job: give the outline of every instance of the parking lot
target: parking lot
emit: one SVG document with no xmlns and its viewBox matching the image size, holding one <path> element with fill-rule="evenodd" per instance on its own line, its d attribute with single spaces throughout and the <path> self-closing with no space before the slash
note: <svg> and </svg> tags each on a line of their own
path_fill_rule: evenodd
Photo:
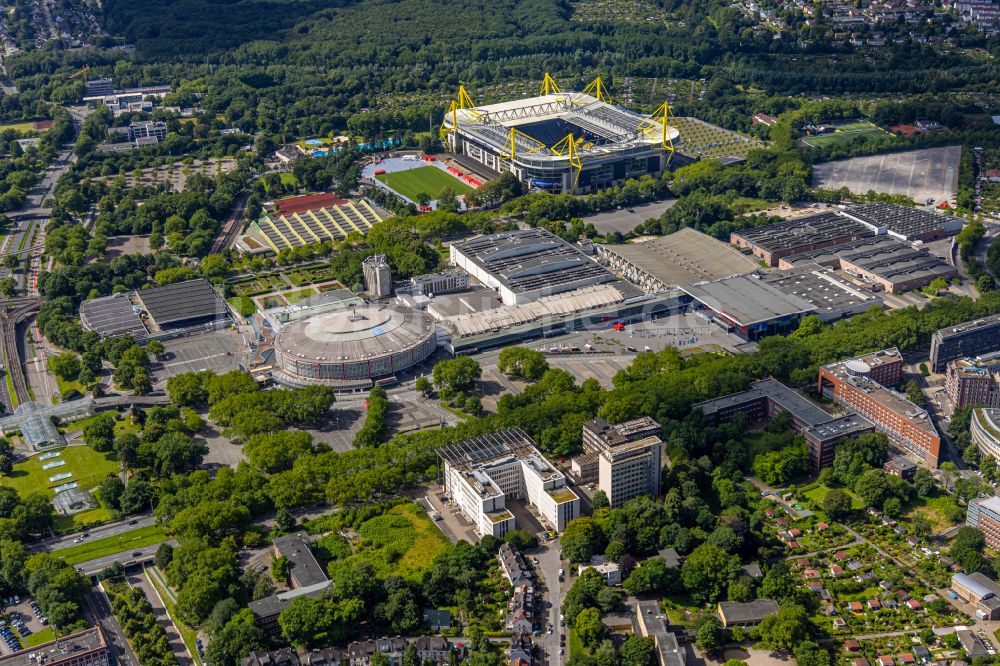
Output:
<svg viewBox="0 0 1000 666">
<path fill-rule="evenodd" d="M 748 353 L 756 347 L 725 331 L 696 314 L 687 313 L 624 326 L 621 331 L 613 328 L 576 333 L 526 345 L 545 353 L 550 366 L 564 369 L 580 381 L 593 378 L 607 388 L 611 387 L 614 375 L 620 370 L 630 365 L 636 354 L 645 351 L 660 351 L 669 346 L 678 348 L 684 356 L 707 352 Z M 592 347 L 590 352 L 585 351 L 588 344 Z"/>
<path fill-rule="evenodd" d="M 11 605 L 5 609 L 0 617 L 0 624 L 0 635 L 3 639 L 0 643 L 0 654 L 11 654 L 27 647 L 27 639 L 32 636 L 47 629 L 48 622 L 42 615 L 40 609 L 33 607 L 34 601 L 25 597 L 13 597 L 19 601 Z"/>
<path fill-rule="evenodd" d="M 905 151 L 887 154 L 852 158 L 815 165 L 813 171 L 813 185 L 824 189 L 835 190 L 845 187 L 853 193 L 864 194 L 871 190 L 881 193 L 908 195 L 921 205 L 928 199 L 932 199 L 935 203 L 952 200 L 957 191 L 961 146 L 945 147 Z"/>
<path fill-rule="evenodd" d="M 224 373 L 238 368 L 242 352 L 240 335 L 235 331 L 227 329 L 164 341 L 165 353 L 160 361 L 152 365 L 154 384 L 160 389 L 169 377 L 186 372 L 194 372 L 208 370 L 218 373 Z"/>
</svg>

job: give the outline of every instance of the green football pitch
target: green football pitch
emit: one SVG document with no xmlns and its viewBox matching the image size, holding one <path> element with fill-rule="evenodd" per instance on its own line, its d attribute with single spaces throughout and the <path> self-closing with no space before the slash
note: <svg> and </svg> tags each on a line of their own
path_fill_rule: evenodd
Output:
<svg viewBox="0 0 1000 666">
<path fill-rule="evenodd" d="M 458 196 L 470 193 L 473 189 L 456 178 L 434 166 L 423 166 L 404 171 L 376 175 L 375 178 L 399 194 L 412 201 L 416 202 L 421 192 L 426 194 L 434 201 L 444 187 L 451 187 Z"/>
</svg>

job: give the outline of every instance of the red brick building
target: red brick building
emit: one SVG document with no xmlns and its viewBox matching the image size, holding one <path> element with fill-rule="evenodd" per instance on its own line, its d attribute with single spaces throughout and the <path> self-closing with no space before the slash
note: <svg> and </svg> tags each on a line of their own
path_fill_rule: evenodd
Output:
<svg viewBox="0 0 1000 666">
<path fill-rule="evenodd" d="M 930 467 L 937 468 L 940 452 L 940 436 L 925 410 L 917 406 L 898 393 L 887 388 L 899 384 L 902 376 L 903 359 L 897 349 L 892 348 L 820 367 L 817 388 L 821 394 L 865 417 L 902 449 L 919 457 Z"/>
</svg>

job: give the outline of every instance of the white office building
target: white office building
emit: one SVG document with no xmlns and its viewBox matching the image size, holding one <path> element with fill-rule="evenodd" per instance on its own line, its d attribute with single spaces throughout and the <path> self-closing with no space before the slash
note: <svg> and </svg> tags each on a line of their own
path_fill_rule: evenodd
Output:
<svg viewBox="0 0 1000 666">
<path fill-rule="evenodd" d="M 507 499 L 524 500 L 533 506 L 550 529 L 561 531 L 568 522 L 579 516 L 579 497 L 566 484 L 565 476 L 544 459 L 529 436 L 517 427 L 471 439 L 439 449 L 437 453 L 443 462 L 445 490 L 482 536 L 490 534 L 499 538 L 516 527 L 514 517 L 506 505 Z"/>
</svg>

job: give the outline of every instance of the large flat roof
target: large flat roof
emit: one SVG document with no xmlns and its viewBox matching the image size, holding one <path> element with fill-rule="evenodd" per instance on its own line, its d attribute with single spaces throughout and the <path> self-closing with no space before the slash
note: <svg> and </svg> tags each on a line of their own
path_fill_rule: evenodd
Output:
<svg viewBox="0 0 1000 666">
<path fill-rule="evenodd" d="M 667 286 L 672 286 L 722 278 L 729 276 L 753 272 L 757 267 L 756 261 L 746 256 L 728 244 L 691 228 L 684 228 L 672 234 L 640 242 L 603 246 L 603 250 L 616 254 Z"/>
<path fill-rule="evenodd" d="M 518 451 L 526 451 L 526 447 L 534 448 L 535 443 L 525 432 L 517 427 L 493 432 L 442 447 L 437 450 L 438 456 L 455 467 L 463 467 L 467 468 L 477 465 L 485 464 L 514 454 Z"/>
<path fill-rule="evenodd" d="M 929 233 L 957 232 L 962 226 L 961 218 L 950 217 L 924 209 L 885 203 L 869 203 L 849 208 L 843 212 L 844 216 L 878 227 L 885 227 L 891 232 L 907 238 L 913 238 Z"/>
<path fill-rule="evenodd" d="M 769 252 L 802 248 L 807 249 L 811 246 L 850 236 L 855 238 L 874 235 L 873 231 L 859 222 L 847 219 L 835 212 L 825 212 L 814 215 L 785 220 L 761 227 L 740 230 L 732 234 Z"/>
<path fill-rule="evenodd" d="M 765 395 L 791 414 L 805 422 L 814 425 L 827 422 L 831 419 L 831 415 L 794 390 L 774 379 L 765 379 L 752 384 L 751 388 Z"/>
<path fill-rule="evenodd" d="M 949 277 L 956 274 L 956 269 L 942 259 L 923 250 L 914 248 L 903 243 L 895 247 L 868 248 L 856 250 L 841 255 L 842 267 L 849 272 L 854 268 L 867 272 L 893 283 L 919 279 L 932 279 L 936 277 Z"/>
<path fill-rule="evenodd" d="M 836 436 L 844 436 L 873 430 L 875 426 L 867 419 L 858 414 L 850 414 L 816 425 L 812 426 L 805 430 L 805 433 L 811 434 L 819 439 L 824 440 Z"/>
<path fill-rule="evenodd" d="M 451 248 L 491 275 L 514 293 L 522 293 L 591 279 L 613 281 L 615 277 L 603 267 L 575 247 L 545 229 L 527 229 L 479 237 L 453 244 Z"/>
<path fill-rule="evenodd" d="M 814 309 L 813 304 L 795 294 L 785 293 L 778 288 L 756 277 L 744 276 L 737 276 L 714 281 L 680 286 L 680 289 L 714 311 L 727 317 L 743 327 L 800 314 L 811 313 Z"/>
<path fill-rule="evenodd" d="M 196 279 L 163 286 L 154 287 L 136 292 L 137 296 L 152 319 L 161 328 L 169 328 L 196 323 L 229 319 L 229 313 L 224 303 L 205 279 Z"/>
<path fill-rule="evenodd" d="M 49 666 L 75 660 L 83 653 L 107 647 L 103 633 L 98 627 L 93 627 L 8 655 L 0 656 L 0 666 L 37 666 L 42 663 Z"/>
<path fill-rule="evenodd" d="M 874 306 L 881 306 L 883 302 L 880 298 L 851 285 L 839 277 L 831 270 L 815 264 L 805 264 L 792 269 L 763 274 L 761 280 L 787 294 L 799 297 L 810 303 L 819 316 L 831 315 L 865 305 Z"/>
<path fill-rule="evenodd" d="M 935 332 L 935 336 L 943 340 L 954 337 L 960 337 L 976 333 L 993 328 L 1000 328 L 1000 314 L 996 314 L 965 322 L 952 326 L 942 328 Z"/>
<path fill-rule="evenodd" d="M 80 306 L 80 313 L 81 323 L 87 328 L 97 333 L 102 337 L 115 337 L 121 335 L 130 335 L 137 338 L 146 337 L 147 331 L 139 314 L 130 299 L 131 292 L 123 292 L 111 296 L 98 298 L 83 302 Z"/>
<path fill-rule="evenodd" d="M 872 249 L 910 247 L 906 243 L 887 235 L 870 236 L 816 250 L 809 250 L 782 258 L 781 263 L 794 265 L 814 263 L 839 267 L 840 257 L 853 251 L 860 251 Z"/>
</svg>

